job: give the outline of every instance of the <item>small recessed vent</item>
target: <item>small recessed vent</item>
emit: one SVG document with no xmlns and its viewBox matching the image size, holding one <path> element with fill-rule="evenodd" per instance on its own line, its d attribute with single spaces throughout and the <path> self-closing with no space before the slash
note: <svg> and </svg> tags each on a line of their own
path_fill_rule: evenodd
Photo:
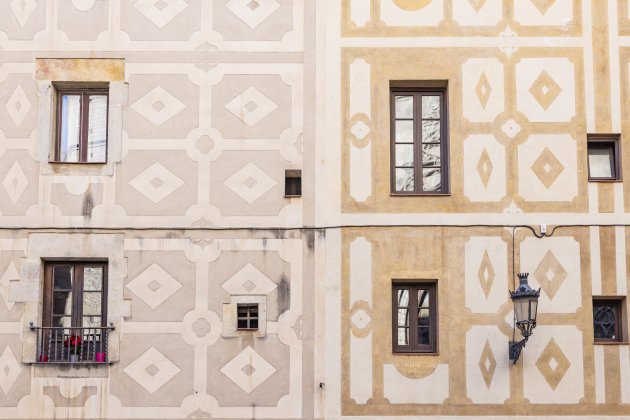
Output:
<svg viewBox="0 0 630 420">
<path fill-rule="evenodd" d="M 302 195 L 302 177 L 301 170 L 285 170 L 285 196 L 290 197 L 298 197 Z"/>
</svg>

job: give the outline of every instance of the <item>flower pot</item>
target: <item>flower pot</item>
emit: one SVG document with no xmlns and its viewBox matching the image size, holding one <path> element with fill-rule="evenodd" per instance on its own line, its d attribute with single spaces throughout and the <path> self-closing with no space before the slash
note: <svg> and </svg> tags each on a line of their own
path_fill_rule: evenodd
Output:
<svg viewBox="0 0 630 420">
<path fill-rule="evenodd" d="M 39 358 L 39 362 L 44 363 L 48 362 L 49 360 L 49 359 L 48 355 L 40 355 Z"/>
<path fill-rule="evenodd" d="M 70 354 L 69 357 L 69 362 L 72 363 L 76 363 L 78 360 L 78 354 Z"/>
<path fill-rule="evenodd" d="M 96 352 L 95 355 L 95 361 L 100 363 L 104 363 L 106 358 L 106 354 L 103 352 Z"/>
</svg>

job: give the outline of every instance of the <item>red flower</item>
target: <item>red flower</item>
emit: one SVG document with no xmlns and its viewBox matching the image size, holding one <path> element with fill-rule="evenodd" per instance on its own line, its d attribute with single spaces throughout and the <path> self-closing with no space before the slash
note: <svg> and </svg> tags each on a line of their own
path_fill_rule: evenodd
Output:
<svg viewBox="0 0 630 420">
<path fill-rule="evenodd" d="M 70 335 L 64 342 L 64 346 L 67 347 L 77 347 L 81 346 L 82 340 L 80 336 L 76 335 Z"/>
</svg>

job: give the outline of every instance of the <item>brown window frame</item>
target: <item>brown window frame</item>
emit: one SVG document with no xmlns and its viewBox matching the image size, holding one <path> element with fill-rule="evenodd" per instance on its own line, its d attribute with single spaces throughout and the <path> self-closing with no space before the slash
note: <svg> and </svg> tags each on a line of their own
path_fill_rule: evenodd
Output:
<svg viewBox="0 0 630 420">
<path fill-rule="evenodd" d="M 390 187 L 391 195 L 400 196 L 418 195 L 433 196 L 439 196 L 450 195 L 450 186 L 448 122 L 448 92 L 447 81 L 428 81 L 426 82 L 390 82 Z M 423 191 L 422 141 L 421 137 L 422 113 L 422 96 L 440 96 L 440 157 L 441 187 L 439 191 Z M 413 123 L 414 169 L 414 191 L 396 191 L 396 133 L 395 96 L 414 96 Z"/>
<path fill-rule="evenodd" d="M 259 329 L 260 322 L 260 318 L 259 316 L 260 312 L 258 303 L 237 303 L 237 330 L 242 331 L 254 331 Z M 241 309 L 245 309 L 246 313 L 245 317 L 241 317 L 240 312 Z M 242 327 L 239 324 L 240 321 L 245 321 L 246 326 Z M 255 328 L 251 326 L 254 320 L 256 324 Z M 255 307 L 255 315 L 252 315 L 252 311 Z"/>
<path fill-rule="evenodd" d="M 621 181 L 622 179 L 621 163 L 620 136 L 619 134 L 587 134 L 587 162 L 588 180 L 597 182 L 616 181 Z M 590 173 L 590 164 L 588 160 L 588 152 L 592 149 L 607 149 L 611 150 L 611 167 L 612 177 L 592 177 Z"/>
<path fill-rule="evenodd" d="M 601 344 L 612 343 L 610 344 L 626 342 L 627 338 L 624 330 L 625 318 L 624 308 L 625 302 L 625 297 L 621 296 L 599 296 L 597 297 L 593 297 L 593 330 L 594 334 L 593 338 L 595 343 Z M 615 338 L 599 338 L 595 336 L 595 313 L 596 307 L 603 307 L 601 306 L 613 307 L 615 319 L 613 324 L 614 328 L 614 334 Z"/>
<path fill-rule="evenodd" d="M 394 280 L 392 287 L 392 344 L 394 353 L 410 353 L 437 354 L 438 350 L 438 339 L 439 335 L 438 326 L 438 293 L 437 282 L 433 281 L 424 281 L 414 282 Z M 429 344 L 418 344 L 418 316 L 409 316 L 409 345 L 402 345 L 398 344 L 398 308 L 408 308 L 411 315 L 411 308 L 418 308 L 417 296 L 419 290 L 427 290 L 429 293 L 429 326 L 430 330 L 429 339 Z M 401 289 L 410 289 L 410 295 L 409 301 L 407 307 L 399 306 L 397 300 L 397 291 Z"/>
<path fill-rule="evenodd" d="M 45 327 L 53 327 L 53 317 L 61 314 L 53 314 L 54 295 L 54 291 L 59 289 L 54 289 L 53 278 L 53 267 L 58 266 L 72 266 L 73 274 L 73 283 L 71 289 L 62 289 L 72 292 L 72 302 L 71 327 L 67 328 L 79 328 L 83 327 L 83 310 L 82 306 L 83 298 L 83 268 L 88 267 L 101 267 L 103 270 L 103 278 L 101 288 L 101 327 L 107 327 L 107 319 L 108 263 L 101 261 L 46 261 L 44 269 L 43 306 L 43 314 L 42 325 Z"/>
<path fill-rule="evenodd" d="M 56 86 L 56 94 L 55 119 L 56 123 L 53 159 L 51 163 L 76 164 L 103 164 L 107 163 L 108 157 L 108 145 L 109 135 L 108 131 L 109 125 L 109 89 L 98 87 L 87 87 L 83 88 L 77 87 L 62 87 Z M 75 162 L 61 161 L 61 154 L 62 104 L 62 97 L 65 95 L 81 95 L 80 126 L 79 161 Z M 105 157 L 103 161 L 93 162 L 87 160 L 89 129 L 89 96 L 107 96 L 107 109 L 105 117 L 106 132 L 105 149 Z"/>
</svg>

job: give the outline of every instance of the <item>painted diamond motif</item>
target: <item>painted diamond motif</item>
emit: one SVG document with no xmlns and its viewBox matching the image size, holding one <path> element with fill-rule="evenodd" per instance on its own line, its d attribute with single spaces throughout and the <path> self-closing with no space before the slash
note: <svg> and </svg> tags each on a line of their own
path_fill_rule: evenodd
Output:
<svg viewBox="0 0 630 420">
<path fill-rule="evenodd" d="M 533 274 L 547 296 L 552 300 L 565 280 L 569 275 L 550 249 L 545 255 Z"/>
<path fill-rule="evenodd" d="M 552 104 L 561 92 L 561 88 L 551 77 L 544 69 L 534 82 L 530 88 L 529 91 L 536 100 L 541 106 L 545 110 Z"/>
<path fill-rule="evenodd" d="M 486 2 L 486 0 L 468 0 L 471 5 L 475 11 L 475 12 L 479 13 L 479 12 L 484 6 Z"/>
<path fill-rule="evenodd" d="M 250 346 L 249 346 L 221 368 L 221 372 L 238 386 L 245 392 L 249 394 L 276 372 L 276 368 L 274 367 L 261 356 Z M 247 373 L 242 370 L 249 366 Z"/>
<path fill-rule="evenodd" d="M 20 26 L 20 27 L 24 27 L 24 26 L 31 16 L 36 6 L 36 2 L 33 0 L 14 0 L 10 3 L 10 7 Z"/>
<path fill-rule="evenodd" d="M 279 106 L 258 90 L 250 86 L 223 106 L 248 125 L 253 126 L 265 118 Z"/>
<path fill-rule="evenodd" d="M 563 171 L 564 167 L 561 163 L 549 149 L 546 146 L 540 155 L 533 164 L 531 168 L 536 175 L 546 188 L 549 188 Z"/>
<path fill-rule="evenodd" d="M 14 384 L 21 370 L 21 368 L 9 346 L 7 345 L 4 349 L 2 355 L 0 355 L 0 387 L 6 397 Z"/>
<path fill-rule="evenodd" d="M 139 275 L 127 284 L 127 288 L 131 291 L 150 307 L 154 309 L 160 305 L 174 294 L 178 290 L 182 287 L 182 284 L 179 282 L 157 264 L 154 263 Z M 159 286 L 156 288 L 150 286 L 156 284 Z"/>
<path fill-rule="evenodd" d="M 189 6 L 184 0 L 139 0 L 134 3 L 134 7 L 155 25 L 161 29 L 169 23 L 184 10 Z"/>
<path fill-rule="evenodd" d="M 154 203 L 158 203 L 183 185 L 185 182 L 160 164 L 156 162 L 129 182 L 129 184 L 139 191 Z"/>
<path fill-rule="evenodd" d="M 226 8 L 236 15 L 240 19 L 252 29 L 255 28 L 272 14 L 280 7 L 276 0 L 231 0 L 226 4 Z"/>
<path fill-rule="evenodd" d="M 556 0 L 530 0 L 533 5 L 537 8 L 542 15 L 545 15 L 549 8 L 554 4 Z"/>
<path fill-rule="evenodd" d="M 18 85 L 5 105 L 5 107 L 10 117 L 17 127 L 21 126 L 21 125 L 25 118 L 28 114 L 31 108 L 31 104 L 28 99 L 21 85 Z"/>
<path fill-rule="evenodd" d="M 482 72 L 479 79 L 478 83 L 477 83 L 475 91 L 482 107 L 485 109 L 490 96 L 492 90 L 487 78 L 485 72 Z"/>
<path fill-rule="evenodd" d="M 14 205 L 15 205 L 22 195 L 27 186 L 28 186 L 29 182 L 24 172 L 18 162 L 16 160 L 9 170 L 2 183 L 2 184 Z"/>
<path fill-rule="evenodd" d="M 222 288 L 232 295 L 241 295 L 245 294 L 258 295 L 267 295 L 278 286 L 264 274 L 260 271 L 252 264 L 248 263 L 235 274 L 222 284 Z"/>
<path fill-rule="evenodd" d="M 11 262 L 3 274 L 0 278 L 0 296 L 9 310 L 13 307 L 14 303 L 13 301 L 9 301 L 9 283 L 11 280 L 15 280 L 19 279 L 19 275 L 15 265 Z"/>
<path fill-rule="evenodd" d="M 482 376 L 487 387 L 489 389 L 494 375 L 497 364 L 495 358 L 488 340 L 487 339 L 479 361 L 479 366 Z"/>
<path fill-rule="evenodd" d="M 174 96 L 162 88 L 158 86 L 145 95 L 130 107 L 157 126 L 162 124 L 170 119 L 187 107 Z"/>
<path fill-rule="evenodd" d="M 565 375 L 570 366 L 570 362 L 564 354 L 553 338 L 552 338 L 542 352 L 535 364 L 536 366 L 551 388 L 555 390 L 558 385 Z"/>
<path fill-rule="evenodd" d="M 249 163 L 222 183 L 244 200 L 250 204 L 258 199 L 279 183 L 261 169 L 252 163 Z M 252 183 L 250 179 L 252 179 L 256 182 Z"/>
<path fill-rule="evenodd" d="M 493 171 L 493 165 L 488 153 L 486 149 L 484 148 L 481 154 L 476 167 L 478 173 L 482 181 L 483 185 L 487 188 L 489 181 Z"/>
<path fill-rule="evenodd" d="M 181 371 L 176 365 L 154 347 L 153 346 L 123 370 L 128 375 L 151 394 L 155 393 L 159 389 L 163 386 Z"/>
<path fill-rule="evenodd" d="M 487 250 L 485 250 L 478 272 L 478 279 L 483 291 L 486 298 L 487 299 L 491 290 L 495 277 L 495 273 L 490 259 Z"/>
</svg>

